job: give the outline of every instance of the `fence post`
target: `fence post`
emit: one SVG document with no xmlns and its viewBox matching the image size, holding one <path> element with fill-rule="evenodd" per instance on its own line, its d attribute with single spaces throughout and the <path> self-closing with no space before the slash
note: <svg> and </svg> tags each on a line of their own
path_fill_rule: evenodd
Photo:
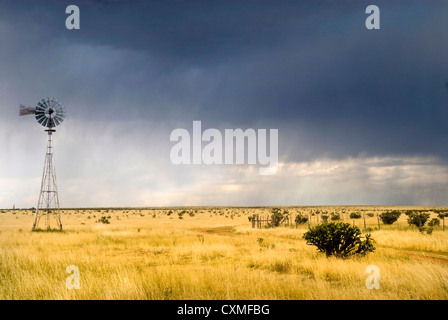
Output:
<svg viewBox="0 0 448 320">
<path fill-rule="evenodd" d="M 255 228 L 255 222 L 256 214 L 253 214 L 252 217 L 252 228 Z"/>
<path fill-rule="evenodd" d="M 379 231 L 380 229 L 380 222 L 378 213 L 375 215 L 377 215 L 378 227 Z"/>
<path fill-rule="evenodd" d="M 364 221 L 364 229 L 366 229 L 366 216 L 365 218 L 366 215 L 364 211 L 363 215 Z"/>
</svg>

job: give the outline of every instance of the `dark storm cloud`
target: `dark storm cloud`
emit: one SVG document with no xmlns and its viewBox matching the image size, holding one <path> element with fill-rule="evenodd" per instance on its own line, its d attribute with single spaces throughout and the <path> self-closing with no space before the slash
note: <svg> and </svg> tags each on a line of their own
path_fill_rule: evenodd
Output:
<svg viewBox="0 0 448 320">
<path fill-rule="evenodd" d="M 9 206 L 14 203 L 32 207 L 39 186 L 44 138 L 42 128 L 31 118 L 17 116 L 18 103 L 32 105 L 48 94 L 62 99 L 67 108 L 67 120 L 56 130 L 55 147 L 63 206 L 128 205 L 270 205 L 366 203 L 371 204 L 446 205 L 447 153 L 445 146 L 447 137 L 448 71 L 446 60 L 448 3 L 439 1 L 374 1 L 381 8 L 381 30 L 367 31 L 364 25 L 367 1 L 6 1 L 0 1 L 0 110 L 0 146 L 7 157 L 0 157 L 0 206 Z M 204 128 L 279 128 L 279 172 L 262 178 L 252 166 L 174 166 L 169 159 L 171 130 L 181 127 L 191 130 L 192 120 L 201 120 Z M 81 9 L 81 30 L 65 29 L 65 7 L 76 3 Z"/>
<path fill-rule="evenodd" d="M 10 72 L 18 72 L 21 79 L 40 74 L 44 83 L 58 88 L 65 97 L 80 106 L 76 115 L 80 117 L 87 111 L 91 119 L 158 119 L 162 121 L 185 121 L 186 125 L 197 119 L 204 121 L 208 127 L 231 126 L 249 127 L 259 125 L 280 128 L 280 152 L 288 150 L 284 156 L 291 160 L 301 160 L 323 156 L 339 157 L 360 155 L 415 154 L 446 156 L 446 151 L 440 147 L 448 137 L 447 115 L 448 91 L 445 86 L 448 75 L 448 67 L 443 54 L 448 51 L 448 43 L 445 35 L 448 25 L 445 15 L 448 5 L 441 2 L 418 2 L 376 1 L 381 10 L 381 30 L 369 31 L 364 27 L 365 7 L 370 3 L 363 1 L 106 1 L 75 1 L 81 8 L 81 30 L 69 32 L 64 28 L 66 2 L 53 1 L 39 4 L 31 2 L 4 2 L 1 18 L 7 20 L 16 29 L 9 39 L 12 62 Z"/>
</svg>

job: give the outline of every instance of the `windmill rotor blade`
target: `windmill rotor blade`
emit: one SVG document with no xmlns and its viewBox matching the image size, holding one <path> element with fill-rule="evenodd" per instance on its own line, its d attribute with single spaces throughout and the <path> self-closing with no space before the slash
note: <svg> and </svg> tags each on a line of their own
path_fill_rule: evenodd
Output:
<svg viewBox="0 0 448 320">
<path fill-rule="evenodd" d="M 53 118 L 53 120 L 55 124 L 55 126 L 57 126 L 63 121 L 60 121 L 60 117 L 59 119 L 57 116 Z"/>
<path fill-rule="evenodd" d="M 40 117 L 36 117 L 37 121 L 41 124 L 43 125 L 43 123 L 46 118 L 45 116 L 38 116 Z"/>
<path fill-rule="evenodd" d="M 43 111 L 45 110 L 45 106 L 41 103 L 43 102 L 39 102 L 36 108 L 36 110 Z"/>
<path fill-rule="evenodd" d="M 42 124 L 42 126 L 46 127 L 47 118 L 45 117 L 43 117 L 40 123 Z"/>
<path fill-rule="evenodd" d="M 55 117 L 60 119 L 63 120 L 65 118 L 65 114 L 61 112 L 57 112 Z"/>
</svg>

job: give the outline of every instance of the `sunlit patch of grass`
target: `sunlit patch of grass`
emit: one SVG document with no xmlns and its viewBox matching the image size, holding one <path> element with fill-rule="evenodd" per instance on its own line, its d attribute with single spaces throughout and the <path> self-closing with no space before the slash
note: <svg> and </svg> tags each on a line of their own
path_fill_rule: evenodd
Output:
<svg viewBox="0 0 448 320">
<path fill-rule="evenodd" d="M 88 209 L 63 211 L 64 232 L 24 232 L 32 225 L 33 215 L 20 215 L 21 219 L 8 212 L 0 215 L 0 299 L 256 299 L 448 299 L 448 268 L 445 262 L 448 250 L 448 231 L 434 230 L 432 235 L 422 234 L 414 228 L 407 228 L 404 221 L 400 219 L 400 228 L 394 225 L 370 232 L 377 243 L 377 251 L 364 257 L 343 260 L 326 257 L 304 241 L 302 237 L 308 225 L 270 229 L 252 229 L 247 217 L 254 213 L 267 214 L 267 208 L 249 208 L 161 209 Z M 377 265 L 382 273 L 380 290 L 368 290 L 365 286 L 367 265 Z M 68 265 L 77 265 L 80 271 L 81 289 L 69 291 L 64 284 L 68 275 L 64 271 Z M 102 214 L 121 217 L 106 225 L 93 222 Z M 369 218 L 367 226 L 375 228 L 376 218 Z M 176 218 L 183 209 L 187 212 L 181 220 Z M 84 219 L 90 215 L 96 215 L 96 219 Z M 86 223 L 81 226 L 79 218 Z M 319 210 L 333 210 L 320 207 Z"/>
</svg>

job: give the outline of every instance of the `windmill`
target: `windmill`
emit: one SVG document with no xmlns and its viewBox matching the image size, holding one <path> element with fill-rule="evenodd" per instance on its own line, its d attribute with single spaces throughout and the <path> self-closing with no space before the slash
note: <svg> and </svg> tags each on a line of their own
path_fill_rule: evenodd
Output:
<svg viewBox="0 0 448 320">
<path fill-rule="evenodd" d="M 34 114 L 37 121 L 46 128 L 45 130 L 48 134 L 48 136 L 44 166 L 38 203 L 35 213 L 34 222 L 31 230 L 34 231 L 37 227 L 41 218 L 44 217 L 46 229 L 50 229 L 50 217 L 53 216 L 56 220 L 58 230 L 62 230 L 62 226 L 59 209 L 59 201 L 56 180 L 56 175 L 53 160 L 52 134 L 56 131 L 54 128 L 62 123 L 66 114 L 65 109 L 61 102 L 54 98 L 48 98 L 40 100 L 36 107 L 26 107 L 20 104 L 19 111 L 19 116 Z"/>
</svg>

